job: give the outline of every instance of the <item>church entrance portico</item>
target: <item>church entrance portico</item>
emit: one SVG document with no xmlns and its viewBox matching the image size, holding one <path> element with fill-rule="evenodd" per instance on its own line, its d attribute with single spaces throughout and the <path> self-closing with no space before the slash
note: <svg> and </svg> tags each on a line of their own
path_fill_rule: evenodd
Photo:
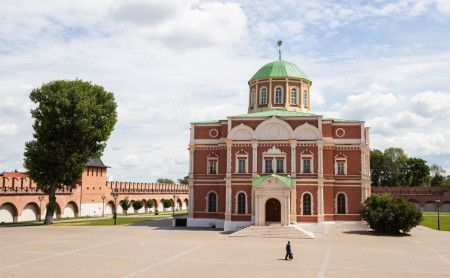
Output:
<svg viewBox="0 0 450 278">
<path fill-rule="evenodd" d="M 291 182 L 290 178 L 273 174 L 267 176 L 261 177 L 253 181 L 253 187 L 255 199 L 254 208 L 254 217 L 256 226 L 265 226 L 267 223 L 272 222 L 278 223 L 282 226 L 289 226 L 290 210 Z"/>
</svg>

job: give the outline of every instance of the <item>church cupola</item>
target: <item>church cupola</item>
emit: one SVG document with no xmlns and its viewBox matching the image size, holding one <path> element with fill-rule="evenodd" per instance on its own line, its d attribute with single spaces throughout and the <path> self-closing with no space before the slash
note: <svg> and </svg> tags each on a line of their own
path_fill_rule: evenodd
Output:
<svg viewBox="0 0 450 278">
<path fill-rule="evenodd" d="M 260 68 L 256 73 L 249 81 L 249 105 L 248 112 L 250 113 L 276 109 L 301 112 L 311 112 L 310 99 L 310 88 L 312 83 L 309 79 L 298 66 L 294 64 L 281 59 L 281 50 L 279 50 L 279 60 L 267 64 Z M 281 47 L 281 40 L 277 43 Z"/>
</svg>

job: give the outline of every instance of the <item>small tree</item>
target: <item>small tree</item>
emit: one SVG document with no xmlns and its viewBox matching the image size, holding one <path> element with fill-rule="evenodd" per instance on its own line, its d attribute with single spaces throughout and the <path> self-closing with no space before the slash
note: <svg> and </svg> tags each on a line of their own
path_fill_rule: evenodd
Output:
<svg viewBox="0 0 450 278">
<path fill-rule="evenodd" d="M 153 208 L 154 206 L 155 205 L 153 200 L 151 199 L 150 198 L 147 202 L 148 209 L 149 208 Z"/>
<path fill-rule="evenodd" d="M 170 199 L 165 199 L 164 201 L 163 199 L 163 204 L 164 208 L 167 208 L 165 209 L 172 207 L 173 205 L 173 201 Z"/>
<path fill-rule="evenodd" d="M 131 204 L 128 199 L 125 199 L 120 202 L 120 206 L 122 207 L 123 211 L 125 211 L 125 212 L 127 216 L 127 211 L 131 206 Z"/>
<path fill-rule="evenodd" d="M 407 233 L 414 227 L 420 224 L 422 220 L 422 212 L 416 209 L 414 205 L 401 198 L 392 196 L 391 194 L 386 193 L 382 195 L 372 194 L 359 208 L 359 212 L 363 220 L 364 220 L 368 223 L 370 228 L 377 232 L 385 234 L 394 234 Z"/>
<path fill-rule="evenodd" d="M 140 200 L 136 200 L 138 201 L 134 201 L 132 204 L 132 205 L 136 212 L 144 206 L 144 202 Z"/>
</svg>

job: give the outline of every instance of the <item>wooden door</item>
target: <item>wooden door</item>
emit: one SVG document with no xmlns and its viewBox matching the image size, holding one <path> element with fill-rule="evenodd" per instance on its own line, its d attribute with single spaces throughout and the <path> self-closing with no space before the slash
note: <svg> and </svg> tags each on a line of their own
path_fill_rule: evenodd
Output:
<svg viewBox="0 0 450 278">
<path fill-rule="evenodd" d="M 270 199 L 266 201 L 266 222 L 281 222 L 281 204 L 277 199 L 273 198 Z"/>
</svg>

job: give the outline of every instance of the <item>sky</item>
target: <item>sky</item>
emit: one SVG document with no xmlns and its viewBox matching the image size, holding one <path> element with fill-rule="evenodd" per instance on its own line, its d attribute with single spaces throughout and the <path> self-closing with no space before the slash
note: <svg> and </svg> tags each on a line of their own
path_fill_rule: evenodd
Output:
<svg viewBox="0 0 450 278">
<path fill-rule="evenodd" d="M 127 1 L 1 0 L 0 5 L 0 171 L 23 170 L 24 143 L 32 139 L 33 132 L 30 111 L 34 106 L 29 99 L 29 93 L 43 84 L 58 79 L 91 81 L 114 93 L 118 108 L 118 122 L 107 144 L 102 160 L 108 166 L 109 180 L 121 181 L 154 182 L 159 178 L 179 179 L 187 175 L 189 160 L 188 147 L 191 122 L 224 119 L 228 116 L 246 113 L 248 105 L 248 81 L 263 65 L 278 59 L 277 41 L 282 39 L 282 59 L 298 65 L 312 81 L 311 96 L 312 113 L 330 117 L 365 121 L 370 128 L 370 148 L 383 150 L 389 147 L 400 147 L 411 157 L 418 157 L 444 168 L 450 174 L 450 42 L 450 0 L 411 0 L 335 1 L 287 0 L 269 1 L 131 0 Z"/>
</svg>

